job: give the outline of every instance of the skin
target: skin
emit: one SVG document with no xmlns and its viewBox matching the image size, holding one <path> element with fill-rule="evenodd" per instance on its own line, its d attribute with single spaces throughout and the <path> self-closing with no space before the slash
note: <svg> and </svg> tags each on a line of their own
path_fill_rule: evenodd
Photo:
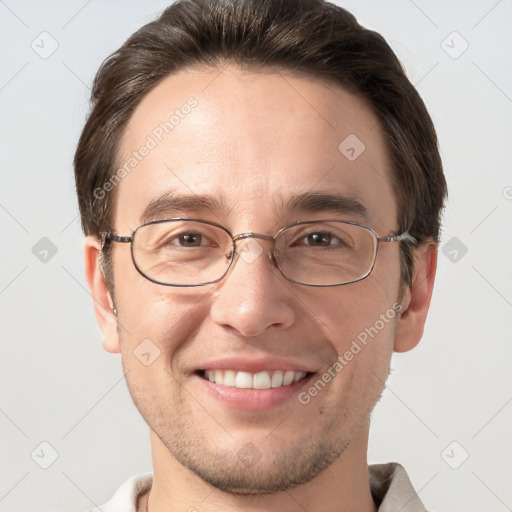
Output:
<svg viewBox="0 0 512 512">
<path fill-rule="evenodd" d="M 154 483 L 150 493 L 139 500 L 140 510 L 187 510 L 190 506 L 201 511 L 376 511 L 369 489 L 366 458 L 370 413 L 381 394 L 393 351 L 410 351 L 421 338 L 433 288 L 437 255 L 435 243 L 423 243 L 417 250 L 413 285 L 400 290 L 399 243 L 381 243 L 373 273 L 362 281 L 345 286 L 317 288 L 287 282 L 266 256 L 249 263 L 239 259 L 231 273 L 217 284 L 188 289 L 160 286 L 142 278 L 132 263 L 129 244 L 115 244 L 113 251 L 115 294 L 113 300 L 99 267 L 99 240 L 88 236 L 85 242 L 86 273 L 107 352 L 120 352 L 131 397 L 151 429 Z M 389 160 L 376 117 L 363 99 L 320 81 L 274 70 L 250 74 L 230 65 L 223 68 L 182 71 L 165 79 L 143 99 L 136 109 L 125 132 L 118 160 L 122 163 L 141 146 L 155 127 L 194 95 L 199 104 L 118 184 L 114 223 L 117 234 L 128 235 L 141 223 L 141 215 L 148 203 L 172 188 L 184 194 L 208 194 L 222 200 L 225 208 L 218 212 L 185 210 L 182 214 L 219 222 L 235 234 L 249 231 L 274 235 L 280 227 L 302 220 L 329 218 L 360 220 L 352 215 L 329 212 L 286 212 L 278 208 L 290 195 L 307 191 L 334 191 L 358 199 L 370 212 L 366 223 L 382 237 L 398 229 L 395 195 L 391 185 Z M 373 325 L 397 301 L 403 312 L 388 323 L 307 406 L 293 398 L 264 411 L 248 411 L 230 407 L 205 394 L 194 373 L 199 363 L 234 354 L 249 359 L 269 355 L 305 362 L 321 375 L 346 351 L 362 329 Z M 352 163 L 337 148 L 350 133 L 365 143 L 365 151 Z M 143 339 L 149 339 L 162 351 L 150 366 L 143 365 L 133 354 Z M 252 461 L 240 456 L 251 448 Z"/>
</svg>

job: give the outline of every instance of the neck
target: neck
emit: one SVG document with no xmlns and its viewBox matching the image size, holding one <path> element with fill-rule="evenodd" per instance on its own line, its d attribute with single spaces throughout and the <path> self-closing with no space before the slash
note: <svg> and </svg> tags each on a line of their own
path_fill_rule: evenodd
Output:
<svg viewBox="0 0 512 512">
<path fill-rule="evenodd" d="M 142 500 L 140 506 L 142 511 L 156 512 L 164 510 L 171 512 L 186 510 L 192 512 L 219 512 L 227 510 L 235 512 L 259 512 L 263 509 L 267 512 L 280 512 L 284 510 L 291 512 L 345 512 L 356 510 L 360 512 L 377 512 L 370 491 L 366 458 L 369 426 L 365 425 L 340 457 L 329 467 L 311 481 L 293 488 L 269 494 L 247 495 L 227 493 L 211 486 L 179 463 L 169 452 L 166 447 L 152 431 L 151 438 L 154 480 L 150 493 Z"/>
</svg>

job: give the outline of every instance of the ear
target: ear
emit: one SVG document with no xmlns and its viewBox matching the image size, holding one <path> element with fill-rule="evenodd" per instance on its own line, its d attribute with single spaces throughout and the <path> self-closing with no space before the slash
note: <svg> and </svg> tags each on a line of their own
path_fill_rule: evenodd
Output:
<svg viewBox="0 0 512 512">
<path fill-rule="evenodd" d="M 428 242 L 419 246 L 415 251 L 415 268 L 411 287 L 407 287 L 403 297 L 401 314 L 398 320 L 395 336 L 394 349 L 395 352 L 405 352 L 410 350 L 418 344 L 423 334 L 424 327 L 431 300 L 436 272 L 438 248 L 437 244 L 433 242 Z"/>
<path fill-rule="evenodd" d="M 97 238 L 93 236 L 87 236 L 84 243 L 84 248 L 85 270 L 87 282 L 93 298 L 96 318 L 102 332 L 103 338 L 102 344 L 105 350 L 112 353 L 117 353 L 120 351 L 119 346 L 119 339 L 117 325 L 117 321 L 114 304 L 104 276 L 100 261 L 101 251 L 101 241 Z"/>
</svg>

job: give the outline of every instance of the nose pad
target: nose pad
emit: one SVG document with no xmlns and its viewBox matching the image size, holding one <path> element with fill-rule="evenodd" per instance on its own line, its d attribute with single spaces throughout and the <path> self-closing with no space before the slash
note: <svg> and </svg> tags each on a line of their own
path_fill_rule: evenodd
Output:
<svg viewBox="0 0 512 512">
<path fill-rule="evenodd" d="M 278 249 L 273 249 L 275 250 L 270 250 L 268 251 L 268 255 L 269 259 L 275 267 L 275 268 L 279 268 L 279 262 L 283 260 L 282 259 L 281 255 Z"/>
</svg>

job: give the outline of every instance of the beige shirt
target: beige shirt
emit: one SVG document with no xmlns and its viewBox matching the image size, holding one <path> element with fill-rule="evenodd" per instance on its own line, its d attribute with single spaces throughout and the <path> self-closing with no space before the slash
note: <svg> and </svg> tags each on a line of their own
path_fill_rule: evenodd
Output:
<svg viewBox="0 0 512 512">
<path fill-rule="evenodd" d="M 370 486 L 373 498 L 378 508 L 378 512 L 427 512 L 415 492 L 403 467 L 396 463 L 369 465 L 369 474 Z M 132 477 L 121 486 L 109 502 L 99 508 L 92 509 L 88 512 L 136 512 L 138 497 L 145 493 L 151 488 L 152 482 L 151 473 Z"/>
</svg>

